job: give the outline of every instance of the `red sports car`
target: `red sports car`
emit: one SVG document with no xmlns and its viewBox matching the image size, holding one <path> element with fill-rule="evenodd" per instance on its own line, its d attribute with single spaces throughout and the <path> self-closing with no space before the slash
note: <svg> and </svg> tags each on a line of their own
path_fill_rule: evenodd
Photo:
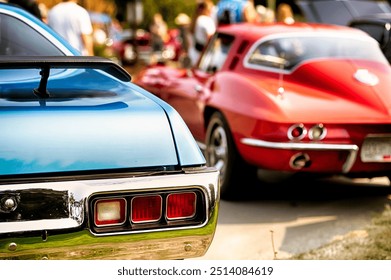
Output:
<svg viewBox="0 0 391 280">
<path fill-rule="evenodd" d="M 220 27 L 210 41 L 196 65 L 190 69 L 176 69 L 165 66 L 148 67 L 134 79 L 135 83 L 152 92 L 173 106 L 180 113 L 205 154 L 209 164 L 220 169 L 222 197 L 228 197 L 235 194 L 236 189 L 250 178 L 255 178 L 257 170 L 324 175 L 345 175 L 349 177 L 391 176 L 391 68 L 374 39 L 360 30 L 347 27 L 318 24 L 298 23 L 292 25 L 278 24 L 257 25 L 241 24 Z"/>
</svg>

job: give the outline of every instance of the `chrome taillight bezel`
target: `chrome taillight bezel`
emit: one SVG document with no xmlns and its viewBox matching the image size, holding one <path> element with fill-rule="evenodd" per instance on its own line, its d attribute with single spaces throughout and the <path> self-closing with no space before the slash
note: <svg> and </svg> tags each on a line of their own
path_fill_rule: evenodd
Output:
<svg viewBox="0 0 391 280">
<path fill-rule="evenodd" d="M 317 141 L 322 140 L 326 137 L 327 133 L 327 129 L 326 128 L 323 124 L 320 123 L 313 126 L 309 129 L 308 136 L 310 140 L 312 140 Z M 321 132 L 318 137 L 314 136 L 314 131 L 318 129 L 320 129 Z"/>
<path fill-rule="evenodd" d="M 294 124 L 289 127 L 287 132 L 287 136 L 289 140 L 293 140 L 298 141 L 303 139 L 307 134 L 307 130 L 303 123 L 296 123 L 298 124 Z M 297 129 L 299 132 L 298 136 L 295 136 L 294 133 Z"/>
</svg>

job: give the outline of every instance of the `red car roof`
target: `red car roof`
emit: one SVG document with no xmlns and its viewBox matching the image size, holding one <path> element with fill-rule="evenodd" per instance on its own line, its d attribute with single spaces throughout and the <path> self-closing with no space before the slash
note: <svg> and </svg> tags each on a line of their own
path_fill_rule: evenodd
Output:
<svg viewBox="0 0 391 280">
<path fill-rule="evenodd" d="M 256 40 L 262 37 L 267 35 L 280 33 L 307 32 L 312 32 L 316 31 L 325 32 L 330 32 L 338 30 L 344 30 L 353 34 L 362 34 L 363 32 L 354 28 L 350 28 L 345 26 L 311 23 L 297 22 L 293 24 L 275 23 L 242 23 L 222 26 L 218 27 L 218 32 L 223 32 L 223 33 L 238 35 L 248 39 L 251 41 Z"/>
</svg>

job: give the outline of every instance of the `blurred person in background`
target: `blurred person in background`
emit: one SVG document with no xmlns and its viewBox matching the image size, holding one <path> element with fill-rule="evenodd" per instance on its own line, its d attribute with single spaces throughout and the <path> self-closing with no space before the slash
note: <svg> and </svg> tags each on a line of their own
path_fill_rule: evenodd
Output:
<svg viewBox="0 0 391 280">
<path fill-rule="evenodd" d="M 150 25 L 149 30 L 151 34 L 151 45 L 152 49 L 151 64 L 154 64 L 158 62 L 160 56 L 161 56 L 164 46 L 165 42 L 167 42 L 169 37 L 167 24 L 160 13 L 155 13 L 153 17 L 152 21 Z"/>
<path fill-rule="evenodd" d="M 39 3 L 38 5 L 41 15 L 41 20 L 47 24 L 48 23 L 47 18 L 48 14 L 48 10 L 46 4 L 42 3 Z"/>
<path fill-rule="evenodd" d="M 282 3 L 278 5 L 277 10 L 277 21 L 279 22 L 283 22 L 289 24 L 291 24 L 295 22 L 295 21 L 292 9 L 290 5 L 285 3 Z"/>
<path fill-rule="evenodd" d="M 183 66 L 188 67 L 191 63 L 189 55 L 189 50 L 191 42 L 190 29 L 189 31 L 191 21 L 190 17 L 187 14 L 183 13 L 179 13 L 175 19 L 175 23 L 178 27 L 180 33 L 181 47 L 182 47 L 181 54 L 179 59 Z"/>
<path fill-rule="evenodd" d="M 40 11 L 38 3 L 34 0 L 8 0 L 8 3 L 14 4 L 19 6 L 25 10 L 36 16 L 38 18 L 42 20 L 41 9 Z"/>
<path fill-rule="evenodd" d="M 216 31 L 216 26 L 215 21 L 212 14 L 214 6 L 211 1 L 202 1 L 197 4 L 195 13 L 190 27 L 190 31 L 192 35 L 192 43 L 189 49 L 189 54 L 192 64 L 196 64 L 198 60 L 200 55 L 210 38 Z"/>
<path fill-rule="evenodd" d="M 217 4 L 217 19 L 218 25 L 227 24 L 237 23 L 242 22 L 256 22 L 258 14 L 255 8 L 253 0 L 220 0 Z"/>
<path fill-rule="evenodd" d="M 275 16 L 275 14 L 273 10 L 262 5 L 257 5 L 256 8 L 256 10 L 258 14 L 258 21 L 261 22 L 268 23 L 272 23 L 276 21 Z"/>
<path fill-rule="evenodd" d="M 77 0 L 63 0 L 63 1 L 54 6 L 48 13 L 48 25 L 51 27 L 66 39 L 74 47 L 80 51 L 82 55 L 90 56 L 94 55 L 93 46 L 93 29 L 90 17 L 88 11 L 77 3 Z"/>
</svg>

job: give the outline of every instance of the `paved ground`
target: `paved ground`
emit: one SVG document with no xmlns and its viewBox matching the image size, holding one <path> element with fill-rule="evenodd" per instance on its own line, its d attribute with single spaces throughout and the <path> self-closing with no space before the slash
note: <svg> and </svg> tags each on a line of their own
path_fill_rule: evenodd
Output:
<svg viewBox="0 0 391 280">
<path fill-rule="evenodd" d="M 219 220 L 214 240 L 208 252 L 199 259 L 214 260 L 233 260 L 237 259 L 248 260 L 268 260 L 289 258 L 293 255 L 317 248 L 352 231 L 360 230 L 369 224 L 374 213 L 383 211 L 385 203 L 390 203 L 389 182 L 387 178 L 377 178 L 373 180 L 358 180 L 354 182 L 338 179 L 307 182 L 306 186 L 300 187 L 296 186 L 267 185 L 275 189 L 264 193 L 260 191 L 238 201 L 221 201 Z M 299 190 L 294 191 L 294 186 Z"/>
</svg>

